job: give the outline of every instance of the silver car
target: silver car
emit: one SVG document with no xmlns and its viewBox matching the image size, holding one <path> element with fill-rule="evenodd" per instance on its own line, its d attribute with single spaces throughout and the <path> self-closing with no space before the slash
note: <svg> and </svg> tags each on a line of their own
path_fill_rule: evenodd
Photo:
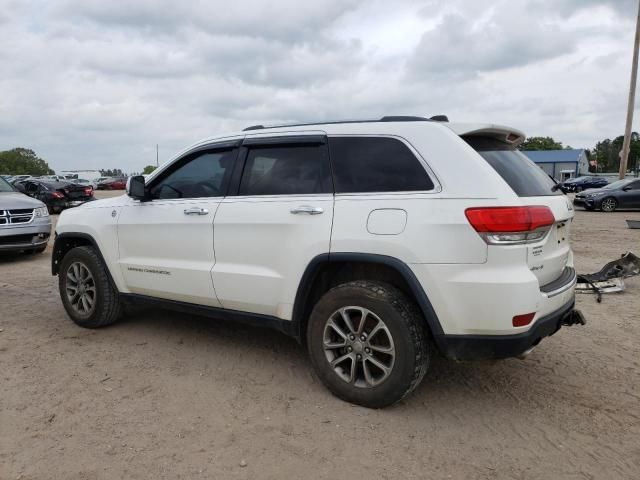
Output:
<svg viewBox="0 0 640 480">
<path fill-rule="evenodd" d="M 0 176 L 0 252 L 13 251 L 21 251 L 37 253 L 43 252 L 46 248 L 51 231 L 51 220 L 46 206 L 40 201 L 18 192 Z"/>
</svg>

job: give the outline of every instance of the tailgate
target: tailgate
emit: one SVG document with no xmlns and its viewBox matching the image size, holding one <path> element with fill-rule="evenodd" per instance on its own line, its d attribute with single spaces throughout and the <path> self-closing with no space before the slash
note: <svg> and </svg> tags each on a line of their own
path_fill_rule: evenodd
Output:
<svg viewBox="0 0 640 480">
<path fill-rule="evenodd" d="M 530 197 L 526 199 L 529 205 L 543 205 L 549 207 L 553 213 L 556 221 L 545 238 L 539 242 L 527 246 L 527 262 L 530 269 L 538 279 L 540 285 L 543 286 L 554 281 L 561 276 L 564 270 L 569 264 L 571 255 L 570 238 L 571 225 L 574 213 L 571 203 L 565 195 L 557 196 Z"/>
</svg>

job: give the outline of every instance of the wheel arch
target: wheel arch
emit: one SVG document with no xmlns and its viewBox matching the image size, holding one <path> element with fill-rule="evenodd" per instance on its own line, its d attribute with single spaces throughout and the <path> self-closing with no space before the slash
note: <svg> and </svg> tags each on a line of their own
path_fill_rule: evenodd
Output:
<svg viewBox="0 0 640 480">
<path fill-rule="evenodd" d="M 397 258 L 384 255 L 361 253 L 326 253 L 314 257 L 308 265 L 303 274 L 296 294 L 292 317 L 295 327 L 297 337 L 304 343 L 306 336 L 307 321 L 314 305 L 325 292 L 339 284 L 357 279 L 361 280 L 384 281 L 393 285 L 401 290 L 410 298 L 415 301 L 425 320 L 426 325 L 439 348 L 443 334 L 442 328 L 436 313 L 426 293 L 413 272 L 407 264 Z"/>
<path fill-rule="evenodd" d="M 73 248 L 83 246 L 89 246 L 93 248 L 98 256 L 105 265 L 108 265 L 96 240 L 90 234 L 78 232 L 64 232 L 56 235 L 53 248 L 51 270 L 53 276 L 59 275 L 60 265 L 65 255 Z M 110 282 L 116 291 L 118 291 L 117 285 L 114 280 L 108 267 L 107 266 L 106 272 Z"/>
</svg>

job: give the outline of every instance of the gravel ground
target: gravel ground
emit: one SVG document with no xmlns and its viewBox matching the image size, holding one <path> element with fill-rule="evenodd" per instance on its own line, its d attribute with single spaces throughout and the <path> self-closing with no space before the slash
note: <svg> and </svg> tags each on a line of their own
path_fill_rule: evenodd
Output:
<svg viewBox="0 0 640 480">
<path fill-rule="evenodd" d="M 0 256 L 0 479 L 292 478 L 567 479 L 640 478 L 640 278 L 628 279 L 626 293 L 605 296 L 601 305 L 590 295 L 579 296 L 578 305 L 588 318 L 588 326 L 567 328 L 542 343 L 526 360 L 458 364 L 437 358 L 420 387 L 409 398 L 390 409 L 375 411 L 346 404 L 332 397 L 314 377 L 302 347 L 278 333 L 157 310 L 144 310 L 105 330 L 85 330 L 75 326 L 65 314 L 57 293 L 57 279 L 50 276 L 50 250 L 39 256 Z M 589 273 L 628 250 L 640 253 L 640 230 L 627 230 L 624 218 L 640 219 L 640 212 L 596 213 L 578 211 L 573 227 L 573 243 L 578 271 Z"/>
</svg>

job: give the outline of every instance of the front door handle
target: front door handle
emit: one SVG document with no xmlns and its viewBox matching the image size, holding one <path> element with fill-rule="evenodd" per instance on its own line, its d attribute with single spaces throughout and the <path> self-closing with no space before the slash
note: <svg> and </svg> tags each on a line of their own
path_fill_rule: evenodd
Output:
<svg viewBox="0 0 640 480">
<path fill-rule="evenodd" d="M 318 215 L 323 213 L 324 212 L 323 208 L 319 207 L 314 207 L 304 205 L 306 206 L 300 206 L 292 209 L 289 211 L 293 214 L 299 214 Z"/>
<path fill-rule="evenodd" d="M 184 210 L 184 214 L 187 215 L 207 215 L 209 212 L 209 210 L 204 208 L 199 208 L 195 207 L 197 208 L 189 208 Z"/>
</svg>

